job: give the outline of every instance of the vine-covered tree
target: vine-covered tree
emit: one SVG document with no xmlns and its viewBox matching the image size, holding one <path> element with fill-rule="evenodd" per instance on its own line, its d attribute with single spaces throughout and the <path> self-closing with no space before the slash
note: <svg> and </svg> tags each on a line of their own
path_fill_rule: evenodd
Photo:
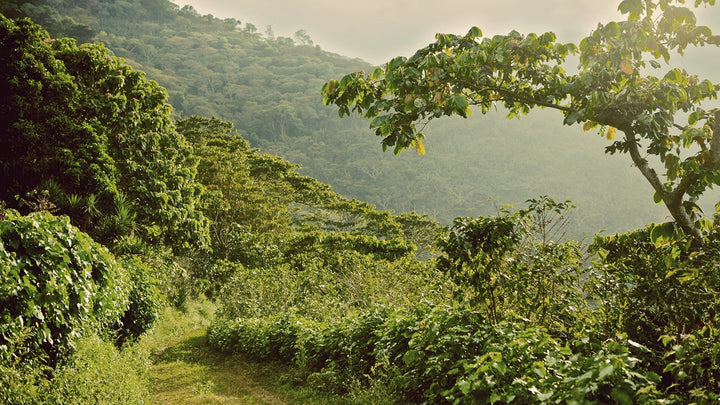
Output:
<svg viewBox="0 0 720 405">
<path fill-rule="evenodd" d="M 322 90 L 326 104 L 336 104 L 341 116 L 354 112 L 369 119 L 384 148 L 394 147 L 396 154 L 413 145 L 420 154 L 424 153 L 422 128 L 432 119 L 451 115 L 470 116 L 473 106 L 484 114 L 500 103 L 507 109 L 509 117 L 525 114 L 538 107 L 562 111 L 566 125 L 582 123 L 584 130 L 598 129 L 612 144 L 605 149 L 609 153 L 626 153 L 654 189 L 656 202 L 663 202 L 680 228 L 699 242 L 703 235 L 694 222 L 698 208 L 694 202 L 707 188 L 720 184 L 720 136 L 720 111 L 705 103 L 716 98 L 720 87 L 678 68 L 662 68 L 674 52 L 682 54 L 689 46 L 720 45 L 720 36 L 713 36 L 709 27 L 697 25 L 693 10 L 682 6 L 684 0 L 623 0 L 618 7 L 628 20 L 601 25 L 577 45 L 557 43 L 553 33 L 523 35 L 517 32 L 485 38 L 476 26 L 463 36 L 438 34 L 435 42 L 420 50 L 411 58 L 397 57 L 369 74 L 358 72 L 326 83 Z M 569 54 L 579 54 L 580 65 L 577 73 L 567 73 L 563 67 Z M 695 7 L 715 4 L 714 0 L 695 0 Z"/>
</svg>

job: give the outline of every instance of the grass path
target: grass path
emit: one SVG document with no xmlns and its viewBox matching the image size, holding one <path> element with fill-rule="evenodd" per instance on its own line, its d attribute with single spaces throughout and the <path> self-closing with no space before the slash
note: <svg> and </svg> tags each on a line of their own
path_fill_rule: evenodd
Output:
<svg viewBox="0 0 720 405">
<path fill-rule="evenodd" d="M 272 376 L 267 375 L 267 371 L 262 371 L 237 356 L 231 356 L 211 351 L 207 344 L 205 329 L 201 328 L 182 335 L 155 356 L 152 368 L 153 404 L 285 404 L 290 402 L 277 393 L 271 392 L 264 387 Z"/>
</svg>

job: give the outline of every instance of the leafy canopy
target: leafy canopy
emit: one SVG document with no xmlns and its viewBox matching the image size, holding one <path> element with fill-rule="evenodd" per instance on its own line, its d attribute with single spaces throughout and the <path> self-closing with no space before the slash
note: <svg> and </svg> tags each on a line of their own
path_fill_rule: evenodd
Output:
<svg viewBox="0 0 720 405">
<path fill-rule="evenodd" d="M 475 109 L 485 114 L 500 104 L 507 109 L 509 118 L 524 114 L 535 108 L 550 108 L 562 111 L 566 125 L 582 123 L 584 131 L 597 128 L 612 144 L 605 149 L 609 153 L 627 153 L 654 189 L 656 202 L 663 201 L 679 226 L 699 240 L 702 236 L 692 222 L 697 207 L 693 201 L 709 187 L 720 184 L 720 139 L 712 136 L 720 131 L 720 112 L 703 104 L 716 99 L 720 86 L 677 68 L 663 68 L 662 62 L 668 63 L 672 53 L 682 54 L 689 46 L 720 45 L 720 37 L 712 35 L 710 28 L 697 25 L 694 12 L 679 1 L 624 0 L 618 8 L 628 20 L 601 25 L 577 45 L 557 43 L 553 32 L 523 35 L 515 31 L 488 38 L 475 26 L 465 36 L 438 34 L 435 42 L 420 50 L 410 58 L 398 57 L 370 73 L 356 72 L 326 83 L 322 89 L 325 104 L 336 104 L 342 117 L 353 112 L 372 120 L 370 125 L 382 139 L 383 149 L 394 147 L 395 154 L 414 146 L 419 154 L 424 154 L 423 129 L 431 119 L 454 115 L 469 117 Z M 569 73 L 562 67 L 570 53 L 580 55 L 578 73 Z M 660 165 L 654 168 L 644 154 L 659 158 Z M 714 0 L 696 0 L 695 5 L 714 5 Z"/>
<path fill-rule="evenodd" d="M 49 199 L 61 214 L 68 214 L 75 224 L 98 240 L 107 244 L 134 233 L 153 245 L 165 244 L 179 251 L 207 245 L 208 222 L 200 210 L 202 187 L 196 180 L 196 162 L 189 144 L 177 133 L 171 119 L 166 90 L 111 54 L 102 44 L 76 45 L 73 39 L 52 40 L 45 31 L 28 20 L 12 21 L 0 15 L 0 92 L 8 97 L 0 108 L 0 200 L 5 200 L 11 208 L 22 208 L 15 198 L 47 190 Z"/>
</svg>

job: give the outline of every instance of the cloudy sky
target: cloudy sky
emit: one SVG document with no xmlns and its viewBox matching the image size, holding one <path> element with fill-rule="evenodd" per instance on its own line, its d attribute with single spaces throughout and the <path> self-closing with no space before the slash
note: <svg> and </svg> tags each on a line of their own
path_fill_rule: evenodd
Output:
<svg viewBox="0 0 720 405">
<path fill-rule="evenodd" d="M 485 35 L 504 34 L 514 29 L 524 33 L 554 31 L 562 42 L 574 42 L 588 34 L 599 23 L 623 18 L 617 11 L 619 0 L 387 0 L 174 0 L 179 6 L 190 4 L 201 14 L 210 14 L 222 18 L 233 17 L 244 23 L 253 23 L 262 34 L 270 25 L 276 36 L 292 37 L 297 30 L 305 30 L 315 43 L 325 50 L 352 57 L 358 57 L 374 64 L 380 64 L 398 55 L 410 56 L 416 50 L 432 42 L 436 32 L 463 34 L 472 26 L 479 26 Z"/>
</svg>

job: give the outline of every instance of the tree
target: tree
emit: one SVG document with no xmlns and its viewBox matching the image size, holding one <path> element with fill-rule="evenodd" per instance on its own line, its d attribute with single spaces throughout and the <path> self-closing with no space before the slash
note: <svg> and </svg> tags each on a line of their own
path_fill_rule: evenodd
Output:
<svg viewBox="0 0 720 405">
<path fill-rule="evenodd" d="M 539 198 L 527 200 L 528 208 L 513 212 L 504 206 L 495 217 L 456 218 L 450 228 L 438 238 L 437 245 L 441 253 L 437 260 L 437 268 L 448 276 L 458 286 L 456 297 L 468 300 L 472 304 L 484 307 L 490 320 L 495 323 L 511 315 L 520 315 L 554 329 L 566 330 L 573 325 L 585 304 L 579 289 L 580 270 L 583 264 L 582 251 L 576 241 L 563 241 L 567 214 L 574 206 L 568 201 L 558 203 L 545 195 Z"/>
<path fill-rule="evenodd" d="M 582 123 L 584 131 L 597 128 L 612 144 L 605 149 L 609 153 L 627 153 L 655 191 L 655 201 L 664 203 L 678 226 L 699 244 L 703 236 L 693 222 L 699 209 L 693 201 L 709 187 L 720 184 L 720 138 L 712 135 L 720 132 L 720 112 L 717 108 L 709 109 L 702 104 L 716 98 L 720 86 L 676 68 L 669 68 L 659 77 L 650 73 L 662 69 L 661 60 L 669 62 L 672 51 L 681 55 L 688 46 L 720 45 L 720 37 L 712 35 L 710 28 L 696 25 L 695 14 L 688 8 L 680 6 L 683 0 L 623 0 L 618 7 L 628 20 L 601 25 L 577 45 L 557 43 L 554 33 L 520 35 L 517 31 L 484 39 L 479 28 L 474 27 L 464 36 L 438 34 L 435 42 L 420 50 L 411 58 L 397 57 L 369 74 L 357 72 L 323 85 L 324 103 L 338 106 L 340 117 L 353 112 L 372 120 L 371 126 L 382 139 L 383 149 L 393 146 L 396 154 L 413 145 L 419 154 L 424 153 L 422 128 L 432 119 L 456 114 L 466 118 L 472 114 L 472 105 L 485 114 L 498 104 L 508 109 L 508 118 L 524 114 L 535 108 L 555 109 L 563 113 L 565 125 Z M 569 54 L 579 54 L 580 67 L 577 73 L 570 74 L 562 68 Z M 695 5 L 714 5 L 714 0 L 695 0 Z M 619 130 L 623 135 L 621 139 L 614 139 Z"/>
<path fill-rule="evenodd" d="M 240 225 L 248 227 L 255 232 L 279 234 L 290 232 L 292 227 L 311 228 L 332 232 L 348 232 L 352 234 L 369 234 L 381 238 L 391 238 L 403 236 L 403 224 L 389 211 L 378 211 L 373 205 L 359 201 L 347 199 L 333 191 L 330 186 L 310 177 L 298 173 L 299 166 L 276 156 L 250 148 L 249 143 L 238 134 L 231 123 L 214 118 L 193 116 L 178 121 L 177 126 L 195 148 L 195 152 L 200 159 L 198 179 L 208 188 L 207 216 L 213 219 L 212 232 L 215 239 Z M 213 242 L 214 253 L 224 250 L 214 244 L 219 240 Z"/>
<path fill-rule="evenodd" d="M 178 121 L 177 126 L 193 146 L 196 154 L 200 160 L 198 168 L 198 179 L 206 188 L 204 213 L 213 221 L 210 227 L 213 252 L 212 257 L 223 259 L 227 258 L 228 251 L 233 249 L 231 241 L 233 233 L 239 226 L 246 227 L 256 233 L 266 233 L 281 234 L 287 233 L 291 224 L 291 210 L 290 205 L 296 197 L 296 190 L 285 180 L 295 171 L 295 166 L 269 155 L 260 154 L 257 149 L 250 148 L 249 143 L 238 134 L 232 123 L 213 118 L 192 116 Z"/>
<path fill-rule="evenodd" d="M 77 101 L 83 98 L 82 93 L 62 62 L 58 61 L 47 34 L 26 20 L 16 23 L 3 17 L 0 21 L 0 36 L 2 43 L 0 50 L 0 63 L 2 70 L 0 89 L 7 99 L 0 108 L 0 197 L 12 206 L 16 206 L 15 195 L 24 196 L 51 176 L 67 194 L 107 194 L 110 201 L 117 190 L 113 186 L 118 176 L 106 147 L 107 139 L 87 122 L 78 118 L 82 113 Z"/>
<path fill-rule="evenodd" d="M 299 44 L 308 46 L 312 46 L 314 42 L 313 41 L 307 32 L 304 29 L 302 30 L 295 31 L 294 38 Z"/>
<path fill-rule="evenodd" d="M 111 243 L 121 237 L 136 234 L 150 244 L 165 244 L 178 251 L 207 245 L 208 222 L 201 212 L 202 185 L 195 180 L 197 162 L 188 143 L 176 131 L 171 119 L 171 107 L 166 103 L 167 91 L 114 56 L 101 44 L 76 45 L 73 39 L 51 39 L 45 31 L 28 20 L 13 21 L 0 16 L 0 91 L 7 99 L 0 108 L 0 200 L 5 200 L 11 208 L 21 208 L 15 197 L 48 190 L 50 199 L 59 209 L 58 213 L 70 215 L 74 223 L 100 242 Z"/>
</svg>

